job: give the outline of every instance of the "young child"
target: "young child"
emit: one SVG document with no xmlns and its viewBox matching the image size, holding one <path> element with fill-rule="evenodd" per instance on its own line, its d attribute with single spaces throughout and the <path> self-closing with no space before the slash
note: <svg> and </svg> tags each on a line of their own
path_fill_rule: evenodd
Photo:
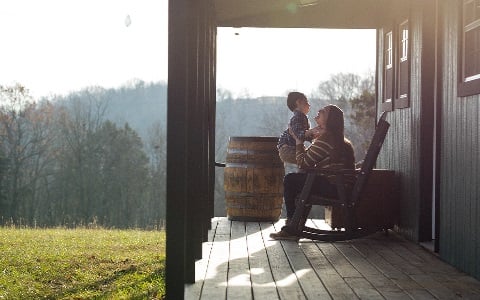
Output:
<svg viewBox="0 0 480 300">
<path fill-rule="evenodd" d="M 299 170 L 296 163 L 296 142 L 289 132 L 289 128 L 294 132 L 296 136 L 302 140 L 306 140 L 311 141 L 310 132 L 308 132 L 310 125 L 307 115 L 310 109 L 310 105 L 305 95 L 299 92 L 289 92 L 287 99 L 287 107 L 294 113 L 290 120 L 288 127 L 280 136 L 277 146 L 280 158 L 284 162 L 285 174 L 292 173 L 297 173 Z"/>
</svg>

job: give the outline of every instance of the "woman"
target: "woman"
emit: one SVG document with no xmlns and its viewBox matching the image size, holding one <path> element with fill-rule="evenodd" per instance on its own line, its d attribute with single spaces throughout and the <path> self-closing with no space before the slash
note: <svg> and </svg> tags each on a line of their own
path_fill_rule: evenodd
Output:
<svg viewBox="0 0 480 300">
<path fill-rule="evenodd" d="M 344 136 L 344 120 L 343 111 L 335 105 L 328 105 L 319 110 L 315 120 L 317 124 L 318 136 L 309 148 L 305 149 L 303 142 L 292 131 L 291 133 L 296 141 L 296 158 L 297 164 L 300 169 L 315 169 L 319 170 L 324 169 L 336 170 L 341 169 L 354 169 L 354 153 L 352 145 Z M 284 199 L 287 212 L 287 225 L 293 216 L 295 211 L 295 200 L 301 191 L 306 180 L 307 173 L 289 173 L 284 178 Z M 323 195 L 327 197 L 337 197 L 337 191 L 334 180 L 334 175 L 327 176 L 317 176 L 312 189 L 314 193 Z M 283 227 L 280 232 L 269 234 L 271 238 L 279 240 L 297 240 L 298 237 L 289 233 L 287 227 Z M 346 184 L 353 185 L 354 179 L 353 175 L 346 178 Z"/>
</svg>

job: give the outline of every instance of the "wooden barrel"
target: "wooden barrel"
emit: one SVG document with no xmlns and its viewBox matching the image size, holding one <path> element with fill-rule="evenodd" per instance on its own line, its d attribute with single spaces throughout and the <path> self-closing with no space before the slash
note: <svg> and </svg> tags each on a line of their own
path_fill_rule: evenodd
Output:
<svg viewBox="0 0 480 300">
<path fill-rule="evenodd" d="M 283 200 L 283 186 L 284 168 L 276 147 L 278 139 L 277 137 L 230 137 L 227 150 L 226 161 L 224 172 L 224 187 L 225 191 L 227 215 L 230 220 L 249 221 L 277 221 L 281 213 Z"/>
</svg>

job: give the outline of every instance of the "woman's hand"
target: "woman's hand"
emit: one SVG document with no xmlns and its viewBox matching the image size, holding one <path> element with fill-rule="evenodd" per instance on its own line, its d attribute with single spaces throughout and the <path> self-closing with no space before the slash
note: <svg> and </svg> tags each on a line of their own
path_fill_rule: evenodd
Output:
<svg viewBox="0 0 480 300">
<path fill-rule="evenodd" d="M 318 126 L 316 127 L 315 127 L 306 131 L 305 134 L 305 136 L 310 137 L 313 139 L 317 139 L 318 138 L 323 134 L 325 130 L 323 129 L 319 126 Z"/>
</svg>

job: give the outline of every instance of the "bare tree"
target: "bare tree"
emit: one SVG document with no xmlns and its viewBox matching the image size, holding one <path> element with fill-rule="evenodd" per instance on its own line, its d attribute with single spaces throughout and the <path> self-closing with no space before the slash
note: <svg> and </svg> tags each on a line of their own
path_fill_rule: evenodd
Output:
<svg viewBox="0 0 480 300">
<path fill-rule="evenodd" d="M 317 97 L 322 99 L 326 99 L 330 101 L 334 101 L 342 98 L 345 99 L 350 99 L 356 95 L 360 94 L 361 90 L 361 84 L 360 86 L 361 78 L 359 75 L 350 73 L 336 73 L 338 74 L 331 75 L 329 79 L 320 83 L 317 89 Z"/>
<path fill-rule="evenodd" d="M 150 192 L 146 200 L 145 207 L 150 208 L 144 212 L 150 214 L 146 219 L 161 220 L 165 220 L 166 216 L 165 212 L 166 210 L 166 128 L 162 126 L 160 122 L 157 121 L 152 125 L 148 131 L 148 137 L 146 146 L 147 154 L 150 160 Z"/>
<path fill-rule="evenodd" d="M 262 115 L 261 120 L 257 126 L 261 132 L 265 135 L 276 136 L 280 136 L 282 132 L 288 128 L 288 123 L 292 113 L 288 108 L 286 104 L 286 97 L 284 98 L 278 98 L 269 100 L 266 104 L 260 105 Z"/>
<path fill-rule="evenodd" d="M 71 96 L 70 101 L 65 104 L 63 108 L 64 112 L 61 123 L 62 133 L 62 143 L 61 148 L 63 149 L 62 166 L 58 173 L 63 174 L 60 180 L 64 182 L 59 184 L 59 189 L 63 190 L 60 194 L 70 199 L 75 199 L 71 204 L 70 211 L 74 210 L 79 213 L 71 221 L 79 222 L 87 220 L 91 215 L 92 208 L 94 207 L 94 200 L 97 195 L 98 176 L 95 158 L 100 151 L 101 144 L 94 141 L 95 137 L 95 132 L 100 129 L 104 119 L 104 115 L 107 108 L 108 102 L 99 95 L 87 89 L 77 94 Z"/>
<path fill-rule="evenodd" d="M 6 195 L 4 205 L 5 211 L 16 223 L 20 217 L 29 221 L 34 219 L 45 205 L 39 196 L 39 191 L 46 188 L 44 183 L 48 182 L 48 178 L 51 174 L 51 168 L 56 152 L 54 146 L 58 137 L 58 130 L 56 125 L 54 107 L 48 102 L 37 105 L 28 94 L 28 90 L 19 84 L 13 87 L 0 87 L 1 98 L 0 115 L 0 139 L 2 151 L 5 155 L 7 173 L 3 191 Z"/>
<path fill-rule="evenodd" d="M 359 159 L 363 158 L 374 128 L 375 94 L 375 87 L 374 74 L 370 73 L 363 77 L 359 75 L 350 73 L 340 73 L 332 75 L 327 81 L 324 81 L 319 84 L 314 96 L 319 98 L 329 103 L 338 105 L 345 112 L 345 133 L 348 138 L 351 139 L 355 149 L 355 157 Z"/>
</svg>

